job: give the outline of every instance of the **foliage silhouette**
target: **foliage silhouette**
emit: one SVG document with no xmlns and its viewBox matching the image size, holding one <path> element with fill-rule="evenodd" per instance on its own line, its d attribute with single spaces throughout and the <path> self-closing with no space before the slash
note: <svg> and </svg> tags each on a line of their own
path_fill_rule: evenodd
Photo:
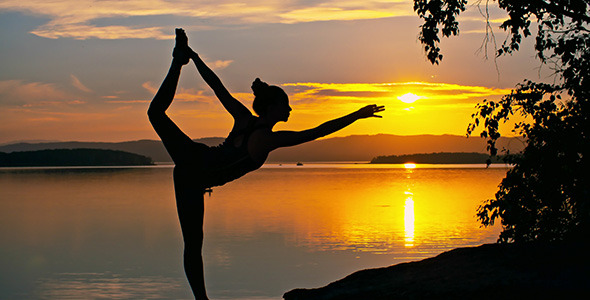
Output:
<svg viewBox="0 0 590 300">
<path fill-rule="evenodd" d="M 514 124 L 513 132 L 526 138 L 526 147 L 521 153 L 510 155 L 508 159 L 514 166 L 502 181 L 494 199 L 487 200 L 478 210 L 477 216 L 484 226 L 493 225 L 496 219 L 500 219 L 503 229 L 499 238 L 499 242 L 519 242 L 535 240 L 553 241 L 575 236 L 581 237 L 588 232 L 590 217 L 590 181 L 588 176 L 590 152 L 589 94 L 590 90 L 590 3 L 586 0 L 498 0 L 497 5 L 508 13 L 508 17 L 499 28 L 509 32 L 509 36 L 496 51 L 497 57 L 518 51 L 522 40 L 532 35 L 531 28 L 532 22 L 536 22 L 535 52 L 540 62 L 554 70 L 554 83 L 550 84 L 525 80 L 498 102 L 486 100 L 476 106 L 473 121 L 468 127 L 468 135 L 474 134 L 479 125 L 484 125 L 479 135 L 487 140 L 488 150 L 493 157 L 498 153 L 496 142 L 500 137 L 499 127 L 516 114 L 525 120 Z M 414 0 L 414 9 L 424 21 L 420 38 L 431 64 L 438 64 L 443 57 L 438 46 L 441 27 L 443 38 L 458 34 L 458 23 L 455 18 L 464 10 L 467 0 Z M 479 5 L 489 5 L 489 1 L 475 1 Z"/>
</svg>

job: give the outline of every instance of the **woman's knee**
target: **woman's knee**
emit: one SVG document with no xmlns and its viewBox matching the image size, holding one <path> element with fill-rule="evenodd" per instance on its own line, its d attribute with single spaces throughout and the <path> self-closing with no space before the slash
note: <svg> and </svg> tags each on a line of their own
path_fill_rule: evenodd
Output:
<svg viewBox="0 0 590 300">
<path fill-rule="evenodd" d="M 152 124 L 155 123 L 156 123 L 163 118 L 167 117 L 166 116 L 166 112 L 160 109 L 154 108 L 150 106 L 147 111 L 148 118 Z"/>
</svg>

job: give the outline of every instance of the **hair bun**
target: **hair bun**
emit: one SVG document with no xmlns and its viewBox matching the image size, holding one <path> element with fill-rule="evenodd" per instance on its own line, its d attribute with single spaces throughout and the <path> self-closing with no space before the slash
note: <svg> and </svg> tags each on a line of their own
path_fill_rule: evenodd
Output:
<svg viewBox="0 0 590 300">
<path fill-rule="evenodd" d="M 252 84 L 252 86 L 251 87 L 255 96 L 259 96 L 262 95 L 269 86 L 267 83 L 262 81 L 258 78 L 256 78 Z"/>
</svg>

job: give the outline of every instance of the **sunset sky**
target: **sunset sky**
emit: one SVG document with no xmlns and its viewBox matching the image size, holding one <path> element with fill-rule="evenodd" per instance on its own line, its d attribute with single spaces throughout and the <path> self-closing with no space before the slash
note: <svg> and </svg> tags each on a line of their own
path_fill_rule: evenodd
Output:
<svg viewBox="0 0 590 300">
<path fill-rule="evenodd" d="M 146 111 L 150 101 L 165 75 L 171 60 L 174 27 L 184 27 L 189 37 L 189 43 L 217 73 L 233 95 L 250 108 L 253 97 L 249 86 L 256 77 L 284 88 L 289 95 L 293 110 L 289 123 L 279 125 L 277 129 L 301 130 L 353 111 L 367 104 L 375 103 L 387 106 L 382 118 L 358 122 L 333 136 L 383 133 L 403 135 L 424 134 L 464 134 L 475 104 L 484 99 L 498 99 L 525 78 L 546 80 L 534 56 L 531 41 L 525 42 L 520 53 L 497 60 L 498 74 L 493 59 L 486 60 L 480 48 L 485 34 L 485 18 L 471 2 L 461 18 L 460 36 L 444 40 L 442 46 L 444 58 L 441 65 L 433 66 L 426 59 L 418 39 L 420 20 L 414 12 L 412 0 L 350 0 L 338 1 L 280 0 L 260 0 L 243 2 L 222 0 L 164 1 L 160 0 L 102 1 L 68 0 L 0 0 L 0 143 L 28 140 L 120 141 L 157 138 L 147 119 Z M 226 136 L 231 126 L 231 120 L 191 64 L 183 69 L 178 92 L 169 114 L 191 138 Z M 507 35 L 497 28 L 504 16 L 503 12 L 491 9 L 491 19 L 497 41 L 501 43 Z M 493 58 L 491 43 L 488 53 Z"/>
</svg>

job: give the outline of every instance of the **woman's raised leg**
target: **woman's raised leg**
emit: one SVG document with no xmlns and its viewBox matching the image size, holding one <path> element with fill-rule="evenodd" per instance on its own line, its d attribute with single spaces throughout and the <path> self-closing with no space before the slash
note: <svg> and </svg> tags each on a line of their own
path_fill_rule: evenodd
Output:
<svg viewBox="0 0 590 300">
<path fill-rule="evenodd" d="M 158 92 L 152 101 L 148 110 L 148 116 L 151 123 L 156 132 L 162 141 L 166 149 L 174 162 L 178 164 L 183 162 L 188 156 L 187 151 L 191 148 L 192 140 L 167 116 L 166 111 L 170 105 L 174 97 L 180 73 L 181 66 L 173 60 L 172 64 L 168 73 Z"/>
<path fill-rule="evenodd" d="M 171 104 L 174 98 L 178 83 L 182 66 L 189 62 L 187 50 L 188 48 L 186 37 L 183 30 L 177 30 L 176 44 L 171 65 L 167 75 L 153 99 L 148 110 L 148 116 L 151 123 L 156 132 L 159 136 L 168 152 L 175 163 L 184 163 L 190 156 L 191 145 L 193 144 L 192 140 L 167 116 L 166 111 Z"/>
</svg>

